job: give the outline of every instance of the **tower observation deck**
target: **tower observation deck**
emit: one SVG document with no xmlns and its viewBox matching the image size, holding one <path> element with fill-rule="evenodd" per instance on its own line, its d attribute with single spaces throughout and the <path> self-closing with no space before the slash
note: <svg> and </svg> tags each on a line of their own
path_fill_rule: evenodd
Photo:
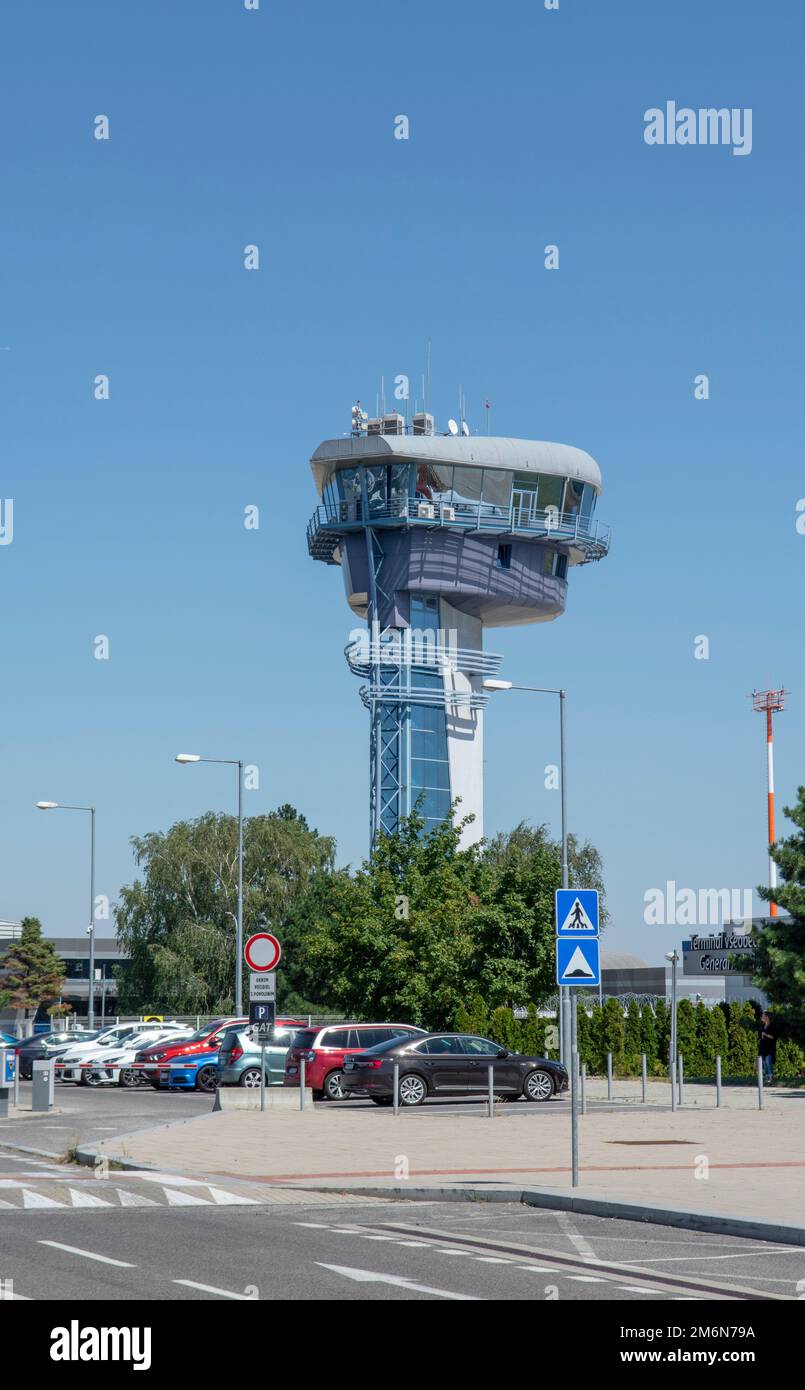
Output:
<svg viewBox="0 0 805 1390">
<path fill-rule="evenodd" d="M 483 836 L 483 679 L 496 673 L 502 658 L 483 650 L 483 628 L 550 621 L 565 612 L 569 569 L 605 557 L 610 545 L 610 530 L 594 518 L 602 480 L 597 463 L 580 449 L 561 444 L 496 437 L 428 434 L 426 425 L 406 434 L 401 416 L 393 416 L 393 430 L 361 432 L 321 443 L 310 460 L 321 502 L 306 528 L 310 556 L 341 567 L 348 605 L 366 626 L 352 632 L 345 654 L 350 669 L 365 681 L 359 693 L 370 714 L 370 834 L 394 833 L 419 800 L 428 827 L 442 821 L 455 797 L 461 797 L 460 816 L 472 812 L 476 820 L 465 831 L 466 844 Z"/>
</svg>

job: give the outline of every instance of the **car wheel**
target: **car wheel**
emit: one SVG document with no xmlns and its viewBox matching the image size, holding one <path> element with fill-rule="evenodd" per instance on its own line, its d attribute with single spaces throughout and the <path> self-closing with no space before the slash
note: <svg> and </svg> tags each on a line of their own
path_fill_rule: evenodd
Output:
<svg viewBox="0 0 805 1390">
<path fill-rule="evenodd" d="M 525 1096 L 528 1101 L 539 1102 L 550 1100 L 554 1092 L 554 1083 L 550 1074 L 542 1070 L 536 1070 L 529 1073 L 525 1080 L 524 1089 Z"/>
<path fill-rule="evenodd" d="M 261 1081 L 260 1068 L 247 1068 L 241 1075 L 238 1084 L 243 1087 L 248 1088 L 259 1088 Z"/>
<path fill-rule="evenodd" d="M 82 1070 L 80 1084 L 84 1086 L 93 1087 L 97 1087 L 101 1085 L 100 1079 L 95 1075 L 89 1073 L 88 1071 Z"/>
<path fill-rule="evenodd" d="M 140 1083 L 139 1073 L 130 1068 L 124 1068 L 120 1071 L 118 1084 L 122 1087 L 130 1089 L 138 1087 Z"/>
<path fill-rule="evenodd" d="M 324 1093 L 326 1099 L 334 1101 L 348 1098 L 348 1093 L 343 1089 L 342 1082 L 342 1072 L 339 1070 L 335 1070 L 328 1075 L 325 1080 Z"/>
<path fill-rule="evenodd" d="M 422 1104 L 427 1097 L 428 1089 L 427 1084 L 423 1078 L 417 1074 L 413 1073 L 402 1076 L 399 1083 L 399 1103 L 406 1106 L 414 1106 Z"/>
<path fill-rule="evenodd" d="M 196 1079 L 196 1089 L 209 1093 L 215 1091 L 218 1086 L 218 1074 L 215 1066 L 206 1066 L 199 1069 Z"/>
<path fill-rule="evenodd" d="M 370 1098 L 374 1104 L 385 1107 L 393 1105 L 393 1097 L 385 1096 L 381 1096 L 377 1097 L 373 1096 Z"/>
</svg>

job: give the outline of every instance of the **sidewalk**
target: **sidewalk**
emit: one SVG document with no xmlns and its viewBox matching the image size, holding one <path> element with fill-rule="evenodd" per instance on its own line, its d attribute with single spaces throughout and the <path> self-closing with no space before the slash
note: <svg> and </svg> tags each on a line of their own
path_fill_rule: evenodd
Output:
<svg viewBox="0 0 805 1390">
<path fill-rule="evenodd" d="M 303 1111 L 227 1112 L 207 1115 L 100 1143 L 96 1150 L 112 1159 L 192 1173 L 339 1190 L 455 1189 L 471 1184 L 511 1189 L 513 1197 L 526 1189 L 570 1195 L 570 1106 L 553 1103 L 549 1114 L 541 1106 L 499 1105 L 493 1120 L 476 1112 L 440 1115 L 433 1109 L 395 1116 L 387 1110 L 347 1111 L 333 1104 Z M 770 1090 L 761 1113 L 752 1088 L 725 1088 L 722 1109 L 714 1110 L 712 1088 L 686 1089 L 691 1105 L 672 1114 L 625 1099 L 617 1110 L 592 1109 L 580 1119 L 580 1196 L 802 1227 L 805 1244 L 805 1092 Z M 616 1083 L 615 1097 L 631 1084 Z M 592 1082 L 588 1095 L 603 1086 Z"/>
</svg>

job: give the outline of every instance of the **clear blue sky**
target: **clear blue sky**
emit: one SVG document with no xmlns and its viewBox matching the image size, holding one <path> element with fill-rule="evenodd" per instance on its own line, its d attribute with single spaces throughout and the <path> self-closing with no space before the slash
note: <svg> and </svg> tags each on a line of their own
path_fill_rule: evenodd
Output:
<svg viewBox="0 0 805 1390">
<path fill-rule="evenodd" d="M 530 3 L 267 0 L 253 13 L 238 0 L 156 0 L 140 5 L 7 0 L 0 23 L 0 98 L 4 211 L 0 226 L 0 496 L 15 499 L 15 540 L 0 550 L 2 769 L 0 781 L 0 918 L 36 913 L 55 934 L 79 932 L 86 922 L 87 827 L 79 816 L 34 811 L 39 797 L 98 805 L 98 891 L 113 897 L 134 872 L 128 837 L 234 801 L 231 769 L 174 765 L 180 749 L 258 763 L 262 788 L 246 797 L 250 813 L 290 801 L 338 841 L 342 863 L 367 851 L 367 719 L 341 652 L 352 622 L 338 572 L 308 559 L 303 530 L 316 501 L 307 459 L 321 439 L 343 433 L 356 396 L 373 405 L 380 374 L 418 377 L 431 339 L 433 406 L 442 425 L 464 386 L 471 424 L 483 430 L 483 398 L 493 401 L 493 432 L 578 444 L 599 460 L 605 483 L 598 514 L 615 529 L 610 558 L 572 573 L 567 614 L 555 624 L 489 633 L 511 680 L 568 687 L 571 826 L 603 852 L 613 925 L 610 944 L 655 959 L 684 933 L 643 926 L 643 893 L 672 879 L 691 888 L 751 886 L 765 879 L 765 743 L 746 693 L 782 681 L 794 692 L 776 728 L 780 804 L 805 780 L 804 538 L 794 527 L 803 469 L 801 6 L 745 0 L 562 0 L 558 13 Z M 495 697 L 487 723 L 487 830 L 528 819 L 558 824 L 558 795 L 543 788 L 543 767 L 558 758 L 555 708 L 514 694 Z M 672 98 L 680 105 L 752 107 L 754 150 L 745 158 L 723 147 L 647 147 L 642 113 Z M 561 270 L 543 270 L 544 244 L 560 244 Z M 260 245 L 260 272 L 241 268 L 246 243 Z M 243 530 L 243 507 L 261 506 L 261 530 Z M 710 375 L 711 400 L 694 401 L 693 377 Z M 97 373 L 111 377 L 110 401 L 92 398 Z M 95 115 L 110 116 L 111 140 L 93 139 Z M 393 139 L 393 118 L 409 115 L 410 141 Z M 95 635 L 109 636 L 111 660 L 93 659 Z M 710 661 L 693 660 L 696 635 L 710 637 Z"/>
</svg>

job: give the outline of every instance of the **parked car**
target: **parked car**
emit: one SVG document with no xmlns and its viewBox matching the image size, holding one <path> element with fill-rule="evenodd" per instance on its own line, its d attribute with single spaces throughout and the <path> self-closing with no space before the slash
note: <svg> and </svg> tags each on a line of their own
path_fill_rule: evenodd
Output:
<svg viewBox="0 0 805 1390">
<path fill-rule="evenodd" d="M 135 1039 L 139 1036 L 154 1040 L 159 1036 L 175 1036 L 178 1029 L 186 1036 L 190 1034 L 189 1025 L 178 1024 L 174 1021 L 162 1024 L 140 1022 L 119 1024 L 98 1035 L 95 1039 L 59 1050 L 54 1054 L 55 1068 L 55 1079 L 59 1081 L 85 1083 L 86 1075 L 82 1070 L 82 1063 L 97 1054 L 103 1056 L 106 1049 L 119 1051 L 122 1043 L 128 1038 Z"/>
<path fill-rule="evenodd" d="M 377 1046 L 344 1062 L 341 1085 L 346 1094 L 367 1094 L 379 1106 L 393 1103 L 394 1063 L 399 1064 L 399 1103 L 414 1107 L 435 1096 L 483 1096 L 488 1091 L 488 1067 L 492 1064 L 495 1093 L 511 1100 L 546 1101 L 568 1089 L 568 1071 L 560 1063 L 538 1056 L 529 1056 L 506 1049 L 494 1041 L 472 1035 L 431 1033 L 414 1040 L 399 1039 Z"/>
<path fill-rule="evenodd" d="M 46 1060 L 68 1046 L 90 1041 L 99 1036 L 101 1030 L 72 1029 L 68 1031 L 62 1031 L 28 1036 L 16 1045 L 20 1077 L 24 1079 L 31 1079 L 33 1061 L 38 1060 Z"/>
<path fill-rule="evenodd" d="M 4 1031 L 0 1030 L 0 1048 L 12 1048 L 16 1051 L 19 1045 L 20 1040 L 16 1037 Z"/>
<path fill-rule="evenodd" d="M 338 1100 L 346 1097 L 341 1085 L 343 1064 L 346 1058 L 382 1043 L 391 1043 L 395 1038 L 406 1039 L 424 1036 L 424 1030 L 407 1024 L 385 1023 L 341 1023 L 320 1028 L 312 1027 L 301 1029 L 295 1037 L 287 1054 L 285 1066 L 285 1085 L 300 1085 L 300 1060 L 305 1057 L 305 1084 L 312 1089 L 314 1100 Z"/>
<path fill-rule="evenodd" d="M 131 1067 L 136 1055 L 146 1041 L 156 1042 L 187 1037 L 187 1025 L 175 1025 L 171 1027 L 159 1026 L 150 1033 L 134 1034 L 111 1051 L 95 1055 L 91 1054 L 80 1062 L 81 1083 L 90 1086 L 117 1085 L 124 1088 L 133 1088 L 145 1083 L 141 1072 Z"/>
<path fill-rule="evenodd" d="M 248 1027 L 237 1025 L 225 1030 L 220 1045 L 218 1057 L 219 1085 L 240 1085 L 247 1088 L 261 1086 L 261 1046 Z M 296 1035 L 305 1025 L 303 1021 L 280 1019 L 275 1024 L 272 1040 L 265 1044 L 264 1052 L 266 1085 L 284 1085 L 286 1054 Z"/>
<path fill-rule="evenodd" d="M 138 1052 L 132 1064 L 156 1090 L 160 1088 L 159 1066 L 164 1063 L 207 1051 L 217 1052 L 222 1037 L 226 1029 L 236 1024 L 242 1026 L 248 1024 L 248 1019 L 243 1017 L 225 1017 L 213 1020 L 180 1041 L 170 1041 L 145 1047 Z"/>
<path fill-rule="evenodd" d="M 208 1092 L 216 1091 L 218 1084 L 218 1044 L 214 1048 L 209 1048 L 189 1054 L 179 1055 L 158 1063 L 156 1089 L 192 1089 Z"/>
</svg>

